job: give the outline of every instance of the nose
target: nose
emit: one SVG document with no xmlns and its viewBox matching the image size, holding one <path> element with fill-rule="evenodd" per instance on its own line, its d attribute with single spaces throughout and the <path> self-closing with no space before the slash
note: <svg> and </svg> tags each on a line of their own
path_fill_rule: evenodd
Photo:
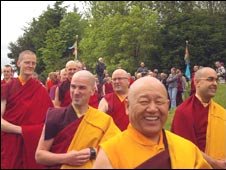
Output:
<svg viewBox="0 0 226 170">
<path fill-rule="evenodd" d="M 156 103 L 153 101 L 151 101 L 149 105 L 148 105 L 146 110 L 149 112 L 156 112 L 158 109 Z"/>
</svg>

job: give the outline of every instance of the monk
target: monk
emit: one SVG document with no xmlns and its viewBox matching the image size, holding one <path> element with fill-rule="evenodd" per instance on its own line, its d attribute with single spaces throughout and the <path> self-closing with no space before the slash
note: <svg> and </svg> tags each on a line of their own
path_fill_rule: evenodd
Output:
<svg viewBox="0 0 226 170">
<path fill-rule="evenodd" d="M 65 69 L 67 73 L 67 80 L 63 81 L 60 85 L 60 86 L 56 88 L 55 97 L 54 103 L 55 107 L 64 107 L 68 106 L 71 102 L 70 91 L 70 84 L 72 77 L 74 73 L 80 70 L 82 70 L 82 63 L 78 61 L 75 61 L 71 60 L 67 62 L 66 65 Z"/>
<path fill-rule="evenodd" d="M 1 84 L 4 84 L 10 82 L 12 80 L 13 76 L 14 72 L 13 74 L 13 69 L 11 65 L 5 65 L 2 70 L 3 74 L 3 78 L 4 77 L 2 81 L 1 79 Z"/>
<path fill-rule="evenodd" d="M 209 67 L 205 67 L 198 70 L 195 74 L 194 81 L 196 89 L 196 93 L 183 102 L 176 110 L 171 129 L 173 132 L 191 141 L 202 151 L 204 156 L 209 163 L 213 168 L 226 168 L 226 111 L 223 107 L 219 105 L 212 99 L 215 95 L 217 90 L 217 74 L 215 70 Z"/>
<path fill-rule="evenodd" d="M 121 69 L 118 69 L 114 71 L 112 75 L 112 83 L 114 92 L 112 93 L 106 94 L 101 100 L 99 104 L 98 109 L 102 111 L 111 115 L 115 123 L 122 131 L 126 129 L 129 123 L 129 119 L 127 113 L 126 115 L 126 110 L 125 101 L 127 97 L 129 88 L 129 83 L 130 85 L 128 74 L 125 70 Z"/>
<path fill-rule="evenodd" d="M 168 94 L 163 84 L 157 79 L 153 77 L 147 76 L 135 81 L 130 87 L 128 98 L 128 111 L 130 123 L 126 130 L 105 142 L 100 145 L 100 149 L 93 167 L 97 169 L 104 168 L 110 168 L 121 169 L 125 168 L 130 169 L 153 169 L 190 168 L 210 168 L 210 166 L 202 156 L 201 152 L 194 144 L 187 140 L 168 131 L 163 129 L 165 123 L 167 119 L 169 106 Z"/>
<path fill-rule="evenodd" d="M 75 73 L 72 78 L 70 86 L 70 93 L 72 100 L 71 104 L 67 107 L 63 108 L 56 108 L 48 110 L 46 121 L 43 130 L 37 149 L 36 154 L 36 158 L 37 162 L 47 166 L 49 168 L 71 168 L 69 169 L 76 168 L 82 169 L 85 168 L 91 168 L 96 157 L 96 152 L 99 144 L 120 132 L 110 116 L 88 105 L 89 100 L 90 96 L 94 94 L 95 88 L 95 78 L 93 74 L 86 70 L 82 70 Z"/>
<path fill-rule="evenodd" d="M 5 169 L 37 169 L 43 167 L 43 166 L 37 164 L 35 160 L 35 151 L 39 140 L 46 116 L 46 112 L 49 107 L 53 107 L 52 102 L 44 86 L 40 82 L 40 81 L 32 78 L 32 76 L 36 66 L 36 55 L 32 51 L 26 50 L 19 54 L 17 65 L 20 69 L 20 73 L 18 78 L 14 78 L 8 83 L 1 86 L 1 168 Z"/>
</svg>

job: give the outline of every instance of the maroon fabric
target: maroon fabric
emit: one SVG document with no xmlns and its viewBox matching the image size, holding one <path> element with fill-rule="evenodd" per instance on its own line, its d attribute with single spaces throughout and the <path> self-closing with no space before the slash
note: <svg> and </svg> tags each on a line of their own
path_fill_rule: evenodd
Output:
<svg viewBox="0 0 226 170">
<path fill-rule="evenodd" d="M 182 78 L 179 76 L 177 80 L 177 91 L 176 100 L 176 104 L 177 106 L 181 104 L 183 101 L 182 95 L 183 91 L 182 82 Z"/>
<path fill-rule="evenodd" d="M 99 101 L 98 97 L 98 93 L 99 92 L 95 91 L 94 95 L 91 96 L 89 100 L 89 105 L 97 109 L 98 109 Z"/>
<path fill-rule="evenodd" d="M 192 95 L 186 100 L 176 109 L 174 117 L 172 122 L 171 131 L 191 141 L 196 145 L 197 145 L 200 150 L 205 151 L 206 141 L 206 133 L 208 121 L 208 113 L 209 105 L 205 108 L 195 95 Z"/>
<path fill-rule="evenodd" d="M 42 129 L 44 122 L 47 109 L 53 105 L 44 86 L 37 80 L 31 78 L 23 87 L 20 83 L 18 78 L 0 87 L 2 91 L 1 98 L 6 99 L 7 103 L 5 112 L 3 118 L 9 122 L 22 127 L 22 135 L 16 134 L 11 133 L 1 132 L 1 168 L 17 169 L 26 168 L 41 168 L 41 165 L 36 164 L 35 157 L 35 152 Z"/>
<path fill-rule="evenodd" d="M 69 146 L 80 123 L 84 117 L 78 118 L 71 105 L 67 106 L 69 107 L 63 108 L 57 108 L 49 109 L 46 120 L 45 127 L 46 125 L 45 132 L 45 139 L 55 138 L 54 139 L 54 141 L 50 151 L 54 153 L 66 153 Z M 47 168 L 52 168 L 57 169 L 55 168 L 60 168 L 60 164 L 52 166 L 47 166 Z"/>
<path fill-rule="evenodd" d="M 171 162 L 169 152 L 167 140 L 164 129 L 163 132 L 163 141 L 165 148 L 165 150 L 154 156 L 150 158 L 141 164 L 137 167 L 134 169 L 171 169 Z"/>
<path fill-rule="evenodd" d="M 105 95 L 111 93 L 113 93 L 113 87 L 111 81 L 110 83 L 106 82 L 105 81 L 104 87 L 105 85 Z"/>
<path fill-rule="evenodd" d="M 195 72 L 193 72 L 191 78 L 191 85 L 190 96 L 194 94 L 195 94 L 196 90 L 194 82 L 194 78 Z"/>
<path fill-rule="evenodd" d="M 61 105 L 59 106 L 64 107 L 65 107 L 69 105 L 71 102 L 72 101 L 70 95 L 70 80 L 66 79 L 68 80 L 66 80 L 63 82 L 62 83 L 59 87 L 59 99 L 61 103 Z"/>
<path fill-rule="evenodd" d="M 121 102 L 117 95 L 115 93 L 112 93 L 105 95 L 105 97 L 104 97 L 108 103 L 108 109 L 107 113 L 112 117 L 115 123 L 119 128 L 122 131 L 124 131 L 127 127 L 129 123 L 129 119 L 127 114 L 126 113 L 125 105 L 125 101 L 123 101 Z"/>
</svg>

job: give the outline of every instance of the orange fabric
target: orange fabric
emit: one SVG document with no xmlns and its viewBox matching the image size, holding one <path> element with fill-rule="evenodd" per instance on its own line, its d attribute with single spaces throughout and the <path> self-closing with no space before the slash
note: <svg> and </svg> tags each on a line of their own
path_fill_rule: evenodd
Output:
<svg viewBox="0 0 226 170">
<path fill-rule="evenodd" d="M 208 124 L 207 128 L 206 145 L 205 153 L 210 156 L 216 159 L 226 159 L 226 110 L 222 107 L 216 103 L 212 100 L 211 101 L 209 109 Z"/>
<path fill-rule="evenodd" d="M 106 154 L 113 168 L 125 168 L 132 169 L 136 167 L 154 155 L 155 155 L 164 150 L 164 146 L 162 141 L 162 137 L 160 138 L 159 143 L 156 144 L 151 141 L 140 133 L 140 132 L 135 129 L 129 124 L 128 129 L 119 134 L 105 142 L 100 145 Z M 172 133 L 168 131 L 165 131 L 168 144 L 171 163 L 172 168 L 211 168 L 209 164 L 206 162 L 198 148 L 194 144 L 187 140 Z"/>
</svg>

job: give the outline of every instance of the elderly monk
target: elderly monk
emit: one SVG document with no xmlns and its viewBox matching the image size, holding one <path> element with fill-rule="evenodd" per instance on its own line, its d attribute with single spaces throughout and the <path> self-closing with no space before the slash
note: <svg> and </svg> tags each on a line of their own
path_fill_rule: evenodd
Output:
<svg viewBox="0 0 226 170">
<path fill-rule="evenodd" d="M 118 69 L 113 72 L 112 77 L 113 93 L 106 94 L 101 100 L 99 104 L 98 109 L 109 114 L 113 119 L 115 123 L 122 131 L 126 129 L 128 125 L 129 121 L 128 115 L 126 113 L 126 108 L 125 103 L 128 93 L 129 87 L 130 81 L 129 83 L 129 78 L 128 74 L 125 70 L 121 69 Z"/>
<path fill-rule="evenodd" d="M 226 168 L 226 110 L 211 99 L 215 96 L 217 89 L 217 74 L 215 70 L 209 67 L 205 67 L 198 70 L 195 74 L 194 81 L 196 88 L 196 93 L 183 102 L 176 110 L 171 129 L 175 133 L 193 142 L 202 152 L 203 150 L 203 155 L 209 163 L 213 168 Z"/>
<path fill-rule="evenodd" d="M 13 78 L 10 82 L 5 84 L 1 86 L 1 168 L 6 169 L 37 169 L 43 167 L 37 164 L 35 160 L 35 151 L 39 140 L 46 116 L 46 112 L 49 107 L 53 107 L 52 102 L 44 86 L 40 82 L 40 81 L 32 78 L 36 65 L 37 59 L 35 53 L 29 50 L 25 50 L 19 54 L 17 65 L 20 69 L 20 73 L 18 78 Z"/>
<path fill-rule="evenodd" d="M 151 169 L 190 168 L 210 168 L 210 166 L 203 157 L 199 149 L 191 142 L 164 129 L 163 128 L 168 116 L 169 102 L 167 92 L 163 84 L 157 78 L 146 76 L 148 77 L 143 77 L 135 81 L 130 87 L 128 98 L 128 109 L 130 124 L 126 130 L 105 142 L 100 145 L 101 147 L 94 165 L 94 168 L 126 168 L 130 169 L 134 168 L 141 169 L 145 169 L 149 168 Z"/>
<path fill-rule="evenodd" d="M 58 108 L 50 109 L 47 114 L 46 122 L 37 148 L 36 154 L 36 158 L 37 162 L 45 165 L 52 168 L 91 168 L 93 164 L 94 160 L 96 156 L 96 150 L 99 144 L 104 141 L 111 137 L 120 132 L 110 116 L 88 105 L 89 100 L 90 96 L 94 94 L 95 88 L 95 78 L 93 74 L 86 70 L 82 70 L 75 73 L 72 78 L 70 86 L 70 95 L 72 100 L 71 104 L 67 107 L 63 108 Z"/>
</svg>

